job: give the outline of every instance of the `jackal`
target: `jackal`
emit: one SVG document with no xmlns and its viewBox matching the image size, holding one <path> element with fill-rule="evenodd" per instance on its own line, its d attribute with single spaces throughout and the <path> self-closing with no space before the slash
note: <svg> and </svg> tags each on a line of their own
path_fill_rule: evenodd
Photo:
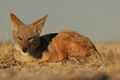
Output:
<svg viewBox="0 0 120 80">
<path fill-rule="evenodd" d="M 69 58 L 70 57 L 86 57 L 96 53 L 97 51 L 93 43 L 86 37 L 76 32 L 67 30 L 66 31 L 62 31 L 57 33 L 52 33 L 41 36 L 40 35 L 42 29 L 48 16 L 49 15 L 46 15 L 40 19 L 31 24 L 25 24 L 12 13 L 11 12 L 10 17 L 13 27 L 13 39 L 14 47 L 15 53 L 14 51 L 14 56 L 16 60 L 22 63 L 26 62 L 40 62 L 38 63 L 45 62 L 53 62 L 58 61 Z"/>
</svg>

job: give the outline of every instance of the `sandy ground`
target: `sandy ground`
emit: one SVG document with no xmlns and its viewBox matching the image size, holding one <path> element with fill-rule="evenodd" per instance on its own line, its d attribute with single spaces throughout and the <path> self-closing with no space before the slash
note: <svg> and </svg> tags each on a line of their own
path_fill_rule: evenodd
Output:
<svg viewBox="0 0 120 80">
<path fill-rule="evenodd" d="M 31 67 L 33 66 L 22 66 L 17 62 L 14 60 L 12 51 L 11 47 L 12 47 L 11 43 L 7 42 L 3 43 L 2 41 L 0 44 L 0 80 L 120 80 L 120 44 L 119 42 L 115 43 L 97 43 L 96 46 L 99 52 L 100 52 L 100 56 L 97 54 L 91 56 L 86 58 L 80 58 L 76 60 L 77 59 L 72 58 L 68 60 L 65 60 L 61 62 L 56 62 L 62 64 L 58 66 L 50 66 L 42 65 Z"/>
</svg>

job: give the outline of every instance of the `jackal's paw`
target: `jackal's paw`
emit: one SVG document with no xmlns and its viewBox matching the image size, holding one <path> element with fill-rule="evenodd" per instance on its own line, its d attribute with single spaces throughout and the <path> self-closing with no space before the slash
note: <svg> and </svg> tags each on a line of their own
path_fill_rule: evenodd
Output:
<svg viewBox="0 0 120 80">
<path fill-rule="evenodd" d="M 61 66 L 62 64 L 62 62 L 45 62 L 42 64 L 53 67 L 56 66 Z"/>
<path fill-rule="evenodd" d="M 39 66 L 39 64 L 35 62 L 25 62 L 21 63 L 22 68 L 23 67 L 30 66 Z"/>
</svg>

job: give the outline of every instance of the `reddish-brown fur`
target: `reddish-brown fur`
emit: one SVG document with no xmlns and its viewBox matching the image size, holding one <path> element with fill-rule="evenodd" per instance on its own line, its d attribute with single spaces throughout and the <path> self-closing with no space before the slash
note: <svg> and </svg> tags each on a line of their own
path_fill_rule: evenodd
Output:
<svg viewBox="0 0 120 80">
<path fill-rule="evenodd" d="M 95 47 L 91 41 L 86 37 L 83 36 L 76 32 L 70 31 L 65 31 L 58 33 L 58 35 L 52 39 L 52 41 L 50 45 L 50 49 L 49 49 L 48 54 L 50 54 L 49 52 L 54 53 L 53 56 L 51 53 L 51 57 L 50 56 L 49 60 L 55 60 L 59 61 L 57 60 L 62 60 L 69 57 L 77 57 L 77 56 L 81 57 L 85 57 L 89 56 L 93 54 L 97 51 Z M 55 53 L 56 56 L 54 56 Z M 52 52 L 51 50 L 52 48 Z"/>
</svg>

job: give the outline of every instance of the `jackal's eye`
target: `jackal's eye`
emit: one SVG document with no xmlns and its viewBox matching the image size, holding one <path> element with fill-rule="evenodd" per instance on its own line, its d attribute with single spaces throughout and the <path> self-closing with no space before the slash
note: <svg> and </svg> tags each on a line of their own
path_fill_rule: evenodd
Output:
<svg viewBox="0 0 120 80">
<path fill-rule="evenodd" d="M 15 38 L 22 41 L 22 38 L 21 37 L 17 37 Z"/>
<path fill-rule="evenodd" d="M 29 39 L 28 37 L 29 42 L 30 42 L 34 41 L 34 37 L 30 37 Z"/>
</svg>

